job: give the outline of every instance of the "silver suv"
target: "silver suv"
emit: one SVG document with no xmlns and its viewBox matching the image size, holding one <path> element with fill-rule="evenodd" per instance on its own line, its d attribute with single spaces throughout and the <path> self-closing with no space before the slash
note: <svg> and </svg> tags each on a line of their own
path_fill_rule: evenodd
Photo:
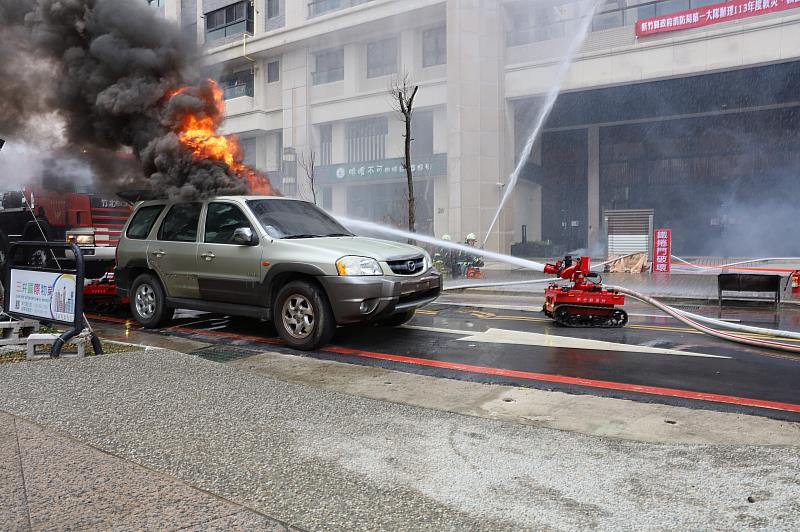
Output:
<svg viewBox="0 0 800 532">
<path fill-rule="evenodd" d="M 158 327 L 172 318 L 175 307 L 272 320 L 280 336 L 293 348 L 312 350 L 330 341 L 338 324 L 369 322 L 395 326 L 410 320 L 416 309 L 435 300 L 441 292 L 441 276 L 432 266 L 430 257 L 424 250 L 410 245 L 354 235 L 312 203 L 292 199 L 261 197 L 222 197 L 196 202 L 149 201 L 138 204 L 126 225 L 118 246 L 116 280 L 120 297 L 129 297 L 131 309 L 136 320 L 146 327 Z"/>
</svg>

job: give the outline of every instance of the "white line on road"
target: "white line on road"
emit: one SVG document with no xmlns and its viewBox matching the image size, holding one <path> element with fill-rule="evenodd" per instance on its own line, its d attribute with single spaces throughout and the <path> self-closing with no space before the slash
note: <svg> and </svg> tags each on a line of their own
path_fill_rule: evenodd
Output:
<svg viewBox="0 0 800 532">
<path fill-rule="evenodd" d="M 630 353 L 639 353 L 728 359 L 731 357 L 651 347 L 577 338 L 502 329 L 490 329 L 486 331 L 459 339 L 459 341 L 494 343 L 550 347 L 557 348 L 615 351 Z"/>
<path fill-rule="evenodd" d="M 483 332 L 410 325 L 404 325 L 400 327 L 407 329 L 465 336 L 456 340 L 483 343 L 495 343 L 573 349 L 583 349 L 667 355 L 687 356 L 709 358 L 729 359 L 732 357 L 668 349 L 585 339 L 502 329 L 489 329 Z"/>
<path fill-rule="evenodd" d="M 463 335 L 470 336 L 476 334 L 477 331 L 471 330 L 472 331 L 441 328 L 411 325 L 402 325 L 401 328 L 431 332 L 435 332 L 448 334 Z"/>
</svg>

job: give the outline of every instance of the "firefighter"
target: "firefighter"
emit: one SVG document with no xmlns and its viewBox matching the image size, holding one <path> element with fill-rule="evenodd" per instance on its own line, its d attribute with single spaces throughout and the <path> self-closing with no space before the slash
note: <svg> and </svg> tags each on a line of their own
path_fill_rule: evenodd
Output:
<svg viewBox="0 0 800 532">
<path fill-rule="evenodd" d="M 478 269 L 484 266 L 484 262 L 479 255 L 472 254 L 468 252 L 462 252 L 459 262 L 461 267 L 460 266 L 461 275 L 466 276 L 467 272 L 470 268 Z M 478 248 L 476 235 L 474 233 L 470 233 L 466 236 L 465 245 L 469 247 Z"/>
<path fill-rule="evenodd" d="M 453 266 L 455 262 L 454 257 L 454 252 L 451 248 L 443 246 L 439 246 L 436 251 L 433 259 L 434 265 L 444 273 L 448 271 L 454 272 Z M 445 234 L 441 236 L 441 241 L 448 242 L 452 241 L 450 234 Z"/>
</svg>

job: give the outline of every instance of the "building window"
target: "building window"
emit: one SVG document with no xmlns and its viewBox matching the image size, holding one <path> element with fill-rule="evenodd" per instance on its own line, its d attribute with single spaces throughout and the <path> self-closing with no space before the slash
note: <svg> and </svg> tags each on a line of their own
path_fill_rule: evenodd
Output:
<svg viewBox="0 0 800 532">
<path fill-rule="evenodd" d="M 152 7 L 159 11 L 162 15 L 164 13 L 165 5 L 165 1 L 167 0 L 147 0 L 148 4 Z"/>
<path fill-rule="evenodd" d="M 330 165 L 332 161 L 332 124 L 324 124 L 319 127 L 320 141 L 320 165 Z"/>
<path fill-rule="evenodd" d="M 205 15 L 206 21 L 206 40 L 209 42 L 244 33 L 253 33 L 254 10 L 252 2 L 247 1 L 242 1 L 208 13 Z"/>
<path fill-rule="evenodd" d="M 446 63 L 446 28 L 444 26 L 428 30 L 423 32 L 423 67 L 427 67 L 444 64 Z"/>
<path fill-rule="evenodd" d="M 254 93 L 254 79 L 252 70 L 247 70 L 236 72 L 220 77 L 219 84 L 223 90 L 225 100 L 243 96 L 253 97 Z"/>
<path fill-rule="evenodd" d="M 311 18 L 325 14 L 329 12 L 350 7 L 353 7 L 373 1 L 374 0 L 310 0 L 308 3 L 308 18 Z"/>
<path fill-rule="evenodd" d="M 384 116 L 350 122 L 347 125 L 347 136 L 348 162 L 357 162 L 381 160 L 385 158 L 385 154 L 386 138 L 388 134 L 388 119 Z"/>
<path fill-rule="evenodd" d="M 434 152 L 433 111 L 414 111 L 412 118 L 412 132 L 413 142 L 411 143 L 412 155 L 414 159 L 430 157 Z"/>
<path fill-rule="evenodd" d="M 308 3 L 309 14 L 309 18 L 315 17 L 334 10 L 344 8 L 342 0 L 313 0 Z"/>
<path fill-rule="evenodd" d="M 267 18 L 269 19 L 277 17 L 280 15 L 280 5 L 279 0 L 267 0 Z"/>
<path fill-rule="evenodd" d="M 322 189 L 322 208 L 325 210 L 330 212 L 332 209 L 332 186 L 323 186 Z"/>
<path fill-rule="evenodd" d="M 367 46 L 367 77 L 370 78 L 391 74 L 397 72 L 398 55 L 397 38 L 390 38 L 383 40 L 369 43 Z"/>
<path fill-rule="evenodd" d="M 257 165 L 257 142 L 255 138 L 248 139 L 241 139 L 239 142 L 242 154 L 242 162 L 246 165 L 255 168 Z"/>
<path fill-rule="evenodd" d="M 314 85 L 323 84 L 343 80 L 344 76 L 344 51 L 342 47 L 338 49 L 329 50 L 315 54 L 315 70 L 312 75 Z"/>
<path fill-rule="evenodd" d="M 508 3 L 507 10 L 510 28 L 507 34 L 507 45 L 512 46 L 563 38 L 574 35 L 580 26 L 583 13 L 579 7 L 579 3 L 561 2 L 514 4 Z M 722 2 L 724 0 L 607 0 L 598 8 L 591 25 L 591 31 L 601 31 L 614 28 L 633 25 L 639 20 L 679 12 Z"/>
<path fill-rule="evenodd" d="M 267 69 L 267 82 L 272 83 L 280 81 L 280 62 L 278 61 L 268 62 Z"/>
</svg>

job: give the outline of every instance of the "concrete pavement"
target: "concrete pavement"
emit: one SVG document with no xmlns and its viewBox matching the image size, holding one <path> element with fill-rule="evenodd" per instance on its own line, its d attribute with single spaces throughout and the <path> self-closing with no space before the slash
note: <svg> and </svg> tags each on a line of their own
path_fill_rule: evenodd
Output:
<svg viewBox="0 0 800 532">
<path fill-rule="evenodd" d="M 653 444 L 590 436 L 461 415 L 364 398 L 282 382 L 248 371 L 165 351 L 0 366 L 0 403 L 4 410 L 112 454 L 277 519 L 307 529 L 565 529 L 588 528 L 615 529 L 760 528 L 791 531 L 800 525 L 800 454 L 796 447 L 776 446 Z"/>
<path fill-rule="evenodd" d="M 0 528 L 4 530 L 85 530 L 92 529 L 209 530 L 254 529 L 276 531 L 289 530 L 286 526 L 249 509 L 188 485 L 178 480 L 114 456 L 79 441 L 18 417 L 0 412 Z"/>
</svg>

